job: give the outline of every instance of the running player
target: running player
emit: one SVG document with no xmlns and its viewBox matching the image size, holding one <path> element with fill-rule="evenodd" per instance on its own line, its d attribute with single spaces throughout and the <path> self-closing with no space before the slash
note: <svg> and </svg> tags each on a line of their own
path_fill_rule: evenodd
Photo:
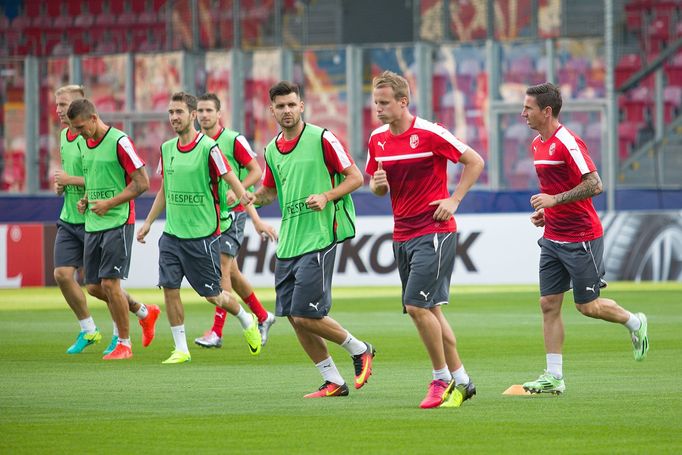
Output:
<svg viewBox="0 0 682 455">
<path fill-rule="evenodd" d="M 136 313 L 143 328 L 143 346 L 147 347 L 155 335 L 155 323 L 160 311 L 157 306 L 148 306 L 135 302 L 121 287 L 121 279 L 127 278 L 131 258 L 132 236 L 134 232 L 135 212 L 134 199 L 146 191 L 149 185 L 143 162 L 139 157 L 130 138 L 123 132 L 104 123 L 99 116 L 94 105 L 85 98 L 73 101 L 67 111 L 71 129 L 84 137 L 85 143 L 81 150 L 82 167 L 86 192 L 78 204 L 79 211 L 85 215 L 84 255 L 86 288 L 91 295 L 106 301 L 114 323 L 114 334 L 112 342 L 105 352 L 104 360 L 126 359 L 132 357 L 132 352 L 129 332 L 128 309 Z"/>
<path fill-rule="evenodd" d="M 219 254 L 220 227 L 219 223 L 218 180 L 222 179 L 233 189 L 238 201 L 247 205 L 257 232 L 275 236 L 272 228 L 262 223 L 255 213 L 249 197 L 214 140 L 196 130 L 194 124 L 197 113 L 197 98 L 181 91 L 172 95 L 168 110 L 171 127 L 176 131 L 177 137 L 165 142 L 161 147 L 160 169 L 163 179 L 162 186 L 142 227 L 138 230 L 137 238 L 142 244 L 155 219 L 166 209 L 166 220 L 164 232 L 159 242 L 159 284 L 163 289 L 166 308 L 175 346 L 171 356 L 162 363 L 169 364 L 185 363 L 191 360 L 185 333 L 183 308 L 180 293 L 181 280 L 185 277 L 198 294 L 214 305 L 220 306 L 238 318 L 251 354 L 258 355 L 261 350 L 261 340 L 255 317 L 247 314 L 232 295 L 220 287 L 221 275 Z"/>
<path fill-rule="evenodd" d="M 457 139 L 443 127 L 411 114 L 409 110 L 410 96 L 408 82 L 401 76 L 387 70 L 373 80 L 373 96 L 378 119 L 385 124 L 370 135 L 366 171 L 371 176 L 370 188 L 375 195 L 383 196 L 390 192 L 394 218 L 393 250 L 397 262 L 403 290 L 402 300 L 403 311 L 410 315 L 428 352 L 433 367 L 431 383 L 420 408 L 431 408 L 443 405 L 457 407 L 477 393 L 463 365 L 457 350 L 455 334 L 440 308 L 449 302 L 449 288 L 455 260 L 456 246 L 456 225 L 454 215 L 459 205 L 484 168 L 484 162 L 478 153 Z M 463 164 L 461 178 L 453 194 L 449 194 L 447 187 L 447 161 Z"/>
<path fill-rule="evenodd" d="M 263 347 L 266 344 L 270 328 L 276 321 L 274 314 L 266 311 L 255 294 L 254 289 L 241 272 L 235 259 L 243 241 L 246 216 L 243 206 L 237 202 L 233 190 L 221 180 L 219 184 L 221 238 L 220 243 L 220 254 L 222 276 L 221 287 L 228 292 L 235 291 L 257 317 Z M 201 132 L 215 140 L 231 167 L 246 189 L 253 192 L 254 186 L 261 179 L 262 170 L 246 138 L 238 132 L 224 128 L 220 123 L 221 102 L 215 93 L 206 93 L 198 98 L 197 111 L 197 118 L 201 128 Z M 213 326 L 201 337 L 195 339 L 195 343 L 206 348 L 222 346 L 222 333 L 227 313 L 223 308 L 216 306 Z"/>
<path fill-rule="evenodd" d="M 563 393 L 565 389 L 562 367 L 564 332 L 561 310 L 564 294 L 572 287 L 577 310 L 585 316 L 625 325 L 630 333 L 635 361 L 641 361 L 646 357 L 649 347 L 646 316 L 642 313 L 633 314 L 619 306 L 615 301 L 600 297 L 600 289 L 605 287 L 603 257 L 603 229 L 591 199 L 602 192 L 602 181 L 582 139 L 562 125 L 557 118 L 563 104 L 559 88 L 549 82 L 527 88 L 522 114 L 530 128 L 539 132 L 531 144 L 541 192 L 532 196 L 530 202 L 534 210 L 531 221 L 536 227 L 544 227 L 544 235 L 538 242 L 541 249 L 539 269 L 542 314 L 547 368 L 537 379 L 523 384 L 524 389 L 533 393 Z"/>
<path fill-rule="evenodd" d="M 282 80 L 270 89 L 271 113 L 283 130 L 267 145 L 265 153 L 266 169 L 263 185 L 256 193 L 256 204 L 265 205 L 278 198 L 282 214 L 280 238 L 277 248 L 275 270 L 276 316 L 286 316 L 294 329 L 302 347 L 321 373 L 324 381 L 320 389 L 304 396 L 308 398 L 348 396 L 349 389 L 329 353 L 325 339 L 340 345 L 351 355 L 355 370 L 355 389 L 361 388 L 370 378 L 375 350 L 370 344 L 357 339 L 327 314 L 331 308 L 331 288 L 336 245 L 355 235 L 355 212 L 350 193 L 362 185 L 362 174 L 334 135 L 329 131 L 303 121 L 304 104 L 297 85 Z"/>
</svg>

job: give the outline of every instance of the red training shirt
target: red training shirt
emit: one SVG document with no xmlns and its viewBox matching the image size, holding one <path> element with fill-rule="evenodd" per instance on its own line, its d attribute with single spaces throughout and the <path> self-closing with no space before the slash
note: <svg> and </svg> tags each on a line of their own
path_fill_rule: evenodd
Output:
<svg viewBox="0 0 682 455">
<path fill-rule="evenodd" d="M 391 201 L 394 217 L 394 229 L 393 240 L 401 242 L 427 234 L 457 231 L 454 216 L 447 221 L 437 221 L 432 218 L 437 206 L 428 203 L 450 197 L 447 185 L 447 160 L 457 163 L 468 147 L 442 126 L 415 116 L 412 124 L 408 130 L 399 135 L 394 135 L 390 132 L 389 125 L 384 125 L 373 131 L 369 139 L 366 173 L 373 176 L 378 167 L 378 162 L 381 162 L 389 183 Z"/>
<path fill-rule="evenodd" d="M 583 175 L 597 170 L 588 153 L 587 148 L 582 139 L 561 125 L 551 137 L 543 142 L 539 134 L 533 141 L 532 146 L 535 168 L 538 176 L 541 192 L 551 195 L 555 195 L 572 189 L 581 183 Z M 603 235 L 603 229 L 591 198 L 555 206 L 544 210 L 545 225 L 544 237 L 550 240 L 565 242 L 579 242 L 593 240 Z"/>
</svg>

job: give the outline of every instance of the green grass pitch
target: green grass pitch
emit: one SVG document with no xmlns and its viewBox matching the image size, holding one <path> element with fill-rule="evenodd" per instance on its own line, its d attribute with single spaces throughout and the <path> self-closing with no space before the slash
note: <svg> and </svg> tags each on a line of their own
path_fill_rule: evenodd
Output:
<svg viewBox="0 0 682 455">
<path fill-rule="evenodd" d="M 634 362 L 626 328 L 580 316 L 568 297 L 563 311 L 566 333 L 564 368 L 567 390 L 563 396 L 511 397 L 501 395 L 508 386 L 535 378 L 545 366 L 538 296 L 535 286 L 454 286 L 446 315 L 454 327 L 463 361 L 478 389 L 478 395 L 458 409 L 418 409 L 431 377 L 430 363 L 409 317 L 401 314 L 398 288 L 336 288 L 332 316 L 358 337 L 372 342 L 377 350 L 373 375 L 366 387 L 343 398 L 308 400 L 301 398 L 323 382 L 316 369 L 305 356 L 286 320 L 279 318 L 260 357 L 251 357 L 235 320 L 229 316 L 222 350 L 205 350 L 191 344 L 192 363 L 180 365 L 161 365 L 172 349 L 172 339 L 165 314 L 159 319 L 156 338 L 149 348 L 142 348 L 140 328 L 131 314 L 134 359 L 107 363 L 100 358 L 111 334 L 111 322 L 104 305 L 90 300 L 92 313 L 103 334 L 103 342 L 74 357 L 64 354 L 79 328 L 57 289 L 0 290 L 0 454 L 36 453 L 234 453 L 405 454 L 420 453 L 682 453 L 682 341 L 682 283 L 644 284 L 614 283 L 603 294 L 631 310 L 648 314 L 651 349 L 646 361 Z M 189 290 L 184 290 L 188 342 L 211 326 L 213 309 Z M 339 346 L 329 348 L 346 382 L 353 383 L 353 369 L 349 357 Z M 162 304 L 162 292 L 156 289 L 130 291 L 139 301 Z M 273 290 L 261 289 L 258 293 L 267 308 L 274 309 Z"/>
</svg>

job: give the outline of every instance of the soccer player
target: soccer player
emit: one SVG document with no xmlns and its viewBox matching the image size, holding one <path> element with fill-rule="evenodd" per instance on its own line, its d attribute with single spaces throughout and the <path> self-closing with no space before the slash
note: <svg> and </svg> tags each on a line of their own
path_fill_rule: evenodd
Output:
<svg viewBox="0 0 682 455">
<path fill-rule="evenodd" d="M 67 111 L 71 129 L 85 138 L 81 154 L 85 193 L 78 203 L 78 210 L 85 215 L 84 258 L 86 287 L 89 294 L 106 301 L 114 324 L 114 337 L 103 358 L 108 361 L 133 357 L 129 333 L 128 309 L 135 312 L 143 329 L 143 346 L 148 346 L 155 334 L 155 323 L 161 310 L 155 305 L 147 306 L 134 301 L 121 287 L 120 280 L 128 277 L 135 217 L 134 199 L 146 191 L 149 185 L 143 162 L 136 153 L 133 143 L 125 133 L 104 123 L 98 115 L 95 106 L 88 100 L 84 98 L 73 101 Z"/>
<path fill-rule="evenodd" d="M 55 92 L 56 104 L 56 112 L 62 124 L 66 126 L 60 133 L 60 148 L 61 168 L 55 172 L 54 178 L 56 194 L 63 195 L 63 204 L 57 226 L 54 248 L 54 277 L 67 303 L 77 317 L 81 329 L 75 341 L 67 350 L 68 354 L 79 354 L 88 346 L 101 341 L 101 335 L 89 311 L 86 298 L 75 276 L 77 269 L 83 266 L 84 215 L 78 212 L 77 207 L 79 201 L 84 195 L 84 183 L 79 144 L 83 147 L 83 137 L 69 128 L 69 122 L 66 114 L 72 100 L 85 98 L 83 87 L 78 85 L 68 85 L 60 88 Z"/>
<path fill-rule="evenodd" d="M 600 297 L 600 288 L 605 287 L 603 257 L 603 229 L 591 199 L 602 192 L 602 183 L 595 166 L 582 139 L 564 127 L 558 120 L 562 99 L 559 89 L 550 82 L 527 88 L 521 115 L 530 127 L 539 133 L 532 142 L 532 149 L 541 192 L 532 196 L 530 202 L 534 210 L 530 220 L 536 227 L 544 227 L 544 235 L 538 242 L 541 249 L 539 269 L 540 291 L 547 370 L 535 380 L 522 384 L 525 390 L 534 393 L 562 393 L 565 389 L 562 367 L 562 355 L 564 332 L 561 311 L 564 294 L 572 287 L 577 310 L 586 316 L 625 325 L 630 332 L 635 361 L 645 359 L 649 347 L 646 316 L 642 313 L 633 314 L 619 306 L 615 301 Z"/>
<path fill-rule="evenodd" d="M 297 85 L 283 81 L 271 87 L 269 93 L 271 101 L 270 111 L 283 130 L 267 145 L 265 153 L 266 167 L 263 185 L 256 193 L 256 204 L 266 205 L 278 198 L 282 214 L 280 237 L 276 252 L 275 281 L 277 316 L 286 316 L 294 329 L 300 343 L 323 377 L 324 383 L 317 391 L 307 394 L 305 398 L 348 396 L 349 389 L 331 357 L 325 339 L 340 345 L 352 356 L 355 372 L 355 388 L 359 389 L 367 382 L 372 372 L 372 364 L 375 351 L 371 345 L 355 338 L 328 314 L 331 308 L 331 290 L 336 244 L 354 236 L 355 211 L 350 193 L 362 185 L 362 174 L 334 135 L 329 131 L 303 121 L 304 104 Z"/>
<path fill-rule="evenodd" d="M 274 314 L 266 311 L 257 297 L 252 286 L 240 271 L 235 258 L 243 241 L 246 216 L 243 206 L 236 201 L 236 197 L 233 190 L 220 179 L 219 184 L 220 216 L 221 287 L 229 293 L 233 288 L 256 316 L 263 346 L 266 344 L 270 328 L 276 321 Z M 201 128 L 201 132 L 216 141 L 220 149 L 225 155 L 230 166 L 242 183 L 242 186 L 252 192 L 255 184 L 261 179 L 262 171 L 255 154 L 244 136 L 235 131 L 222 127 L 219 121 L 221 104 L 216 94 L 206 93 L 198 98 L 197 111 L 197 118 Z M 216 306 L 213 327 L 201 337 L 195 339 L 195 343 L 206 348 L 222 346 L 222 333 L 227 313 L 223 308 Z"/>
<path fill-rule="evenodd" d="M 180 293 L 181 282 L 184 275 L 197 293 L 209 302 L 226 310 L 239 320 L 251 354 L 258 355 L 261 350 L 261 339 L 256 319 L 245 312 L 234 296 L 220 288 L 221 276 L 219 250 L 220 232 L 218 194 L 218 180 L 222 179 L 231 187 L 240 203 L 246 204 L 257 232 L 274 236 L 272 228 L 262 223 L 255 213 L 250 198 L 214 140 L 194 128 L 197 112 L 197 98 L 182 91 L 172 95 L 168 110 L 170 124 L 178 136 L 162 144 L 160 166 L 163 182 L 143 226 L 138 230 L 137 239 L 143 243 L 153 221 L 166 209 L 166 223 L 159 244 L 159 285 L 163 288 L 164 298 L 175 347 L 170 357 L 162 362 L 166 364 L 177 364 L 191 361 L 185 333 L 183 308 Z"/>
<path fill-rule="evenodd" d="M 456 246 L 456 226 L 454 215 L 459 205 L 484 168 L 484 162 L 478 153 L 460 141 L 443 127 L 411 114 L 409 110 L 410 96 L 408 83 L 402 76 L 386 70 L 373 80 L 373 97 L 378 119 L 385 124 L 373 131 L 369 139 L 366 173 L 371 176 L 370 189 L 376 195 L 383 196 L 390 192 L 394 221 L 393 248 L 402 284 L 402 298 L 403 312 L 409 314 L 426 348 L 433 367 L 431 382 L 426 396 L 420 405 L 421 409 L 442 406 L 457 407 L 477 393 L 463 365 L 457 350 L 455 336 L 440 307 L 449 302 L 449 288 L 455 260 Z M 453 194 L 449 194 L 447 186 L 447 161 L 464 165 L 459 183 Z"/>
</svg>

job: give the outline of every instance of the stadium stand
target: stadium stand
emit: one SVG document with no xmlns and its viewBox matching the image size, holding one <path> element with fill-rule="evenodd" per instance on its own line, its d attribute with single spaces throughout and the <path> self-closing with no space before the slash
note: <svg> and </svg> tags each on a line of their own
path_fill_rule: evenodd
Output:
<svg viewBox="0 0 682 455">
<path fill-rule="evenodd" d="M 151 57 L 160 52 L 216 50 L 222 52 L 234 46 L 234 0 L 55 0 L 46 1 L 18 0 L 2 3 L 0 18 L 0 57 L 14 58 L 30 55 L 52 60 L 80 54 L 84 81 L 96 88 L 96 100 L 101 109 L 108 112 L 125 109 L 122 93 L 114 95 L 101 88 L 111 84 L 111 80 L 92 79 L 94 75 L 113 71 L 102 58 L 128 52 Z M 489 37 L 485 24 L 484 2 L 427 0 L 419 5 L 424 16 L 440 11 L 449 4 L 448 19 L 438 36 L 444 41 L 434 62 L 432 105 L 434 119 L 455 132 L 487 158 L 489 141 L 486 117 L 491 99 L 518 103 L 526 85 L 543 82 L 549 65 L 544 42 L 521 39 L 532 35 L 533 28 L 527 6 L 533 2 L 496 2 L 494 37 L 500 40 L 501 62 L 500 88 L 494 87 L 489 91 L 483 40 Z M 620 87 L 674 41 L 682 37 L 682 2 L 678 0 L 624 0 L 619 25 L 628 40 L 617 60 L 615 84 Z M 556 37 L 556 79 L 568 99 L 590 100 L 603 98 L 606 94 L 604 60 L 599 50 L 590 54 L 559 34 L 559 29 L 537 24 L 537 37 Z M 625 160 L 649 137 L 656 120 L 654 105 L 654 78 L 652 74 L 618 97 L 620 128 L 618 157 Z M 241 46 L 247 52 L 273 44 L 274 0 L 241 0 L 239 17 Z M 339 87 L 345 84 L 345 69 L 319 51 L 316 56 L 305 59 L 310 72 L 299 81 L 320 81 L 320 89 L 310 93 L 311 105 L 332 102 L 342 106 L 333 121 L 345 116 L 345 95 Z M 408 45 L 397 51 L 395 46 L 365 48 L 364 63 L 368 69 L 363 81 L 363 96 L 368 96 L 368 85 L 372 77 L 386 68 L 415 77 L 414 48 Z M 682 55 L 681 51 L 664 63 L 664 124 L 671 124 L 681 115 L 682 93 Z M 302 8 L 315 2 L 286 0 L 281 2 L 285 42 L 294 48 L 301 45 L 303 37 L 299 34 L 286 35 L 289 29 L 301 33 Z M 148 92 L 138 97 L 135 108 L 140 111 L 161 111 L 165 106 L 167 91 L 150 84 Z M 22 161 L 8 144 L 4 144 L 6 165 L 2 169 L 3 183 L 21 181 L 22 177 L 15 169 Z M 600 126 L 589 123 L 595 120 L 572 117 L 573 126 L 582 123 L 591 143 L 601 145 Z M 371 102 L 367 97 L 362 110 L 364 140 L 377 124 Z M 265 80 L 246 77 L 245 95 L 249 98 L 267 88 Z M 194 43 L 190 17 L 192 4 L 196 4 L 199 24 L 198 41 Z M 263 120 L 245 123 L 246 132 L 255 135 Z M 336 132 L 346 140 L 345 123 L 334 122 Z M 245 113 L 260 115 L 258 100 L 255 106 L 245 106 Z M 524 166 L 515 162 L 505 166 L 512 173 Z M 330 109 L 314 111 L 324 119 Z M 546 9 L 551 2 L 539 0 L 538 5 Z M 42 96 L 50 92 L 41 85 Z M 516 154 L 520 163 L 527 157 Z M 122 73 L 117 73 L 113 79 L 122 79 Z"/>
</svg>

